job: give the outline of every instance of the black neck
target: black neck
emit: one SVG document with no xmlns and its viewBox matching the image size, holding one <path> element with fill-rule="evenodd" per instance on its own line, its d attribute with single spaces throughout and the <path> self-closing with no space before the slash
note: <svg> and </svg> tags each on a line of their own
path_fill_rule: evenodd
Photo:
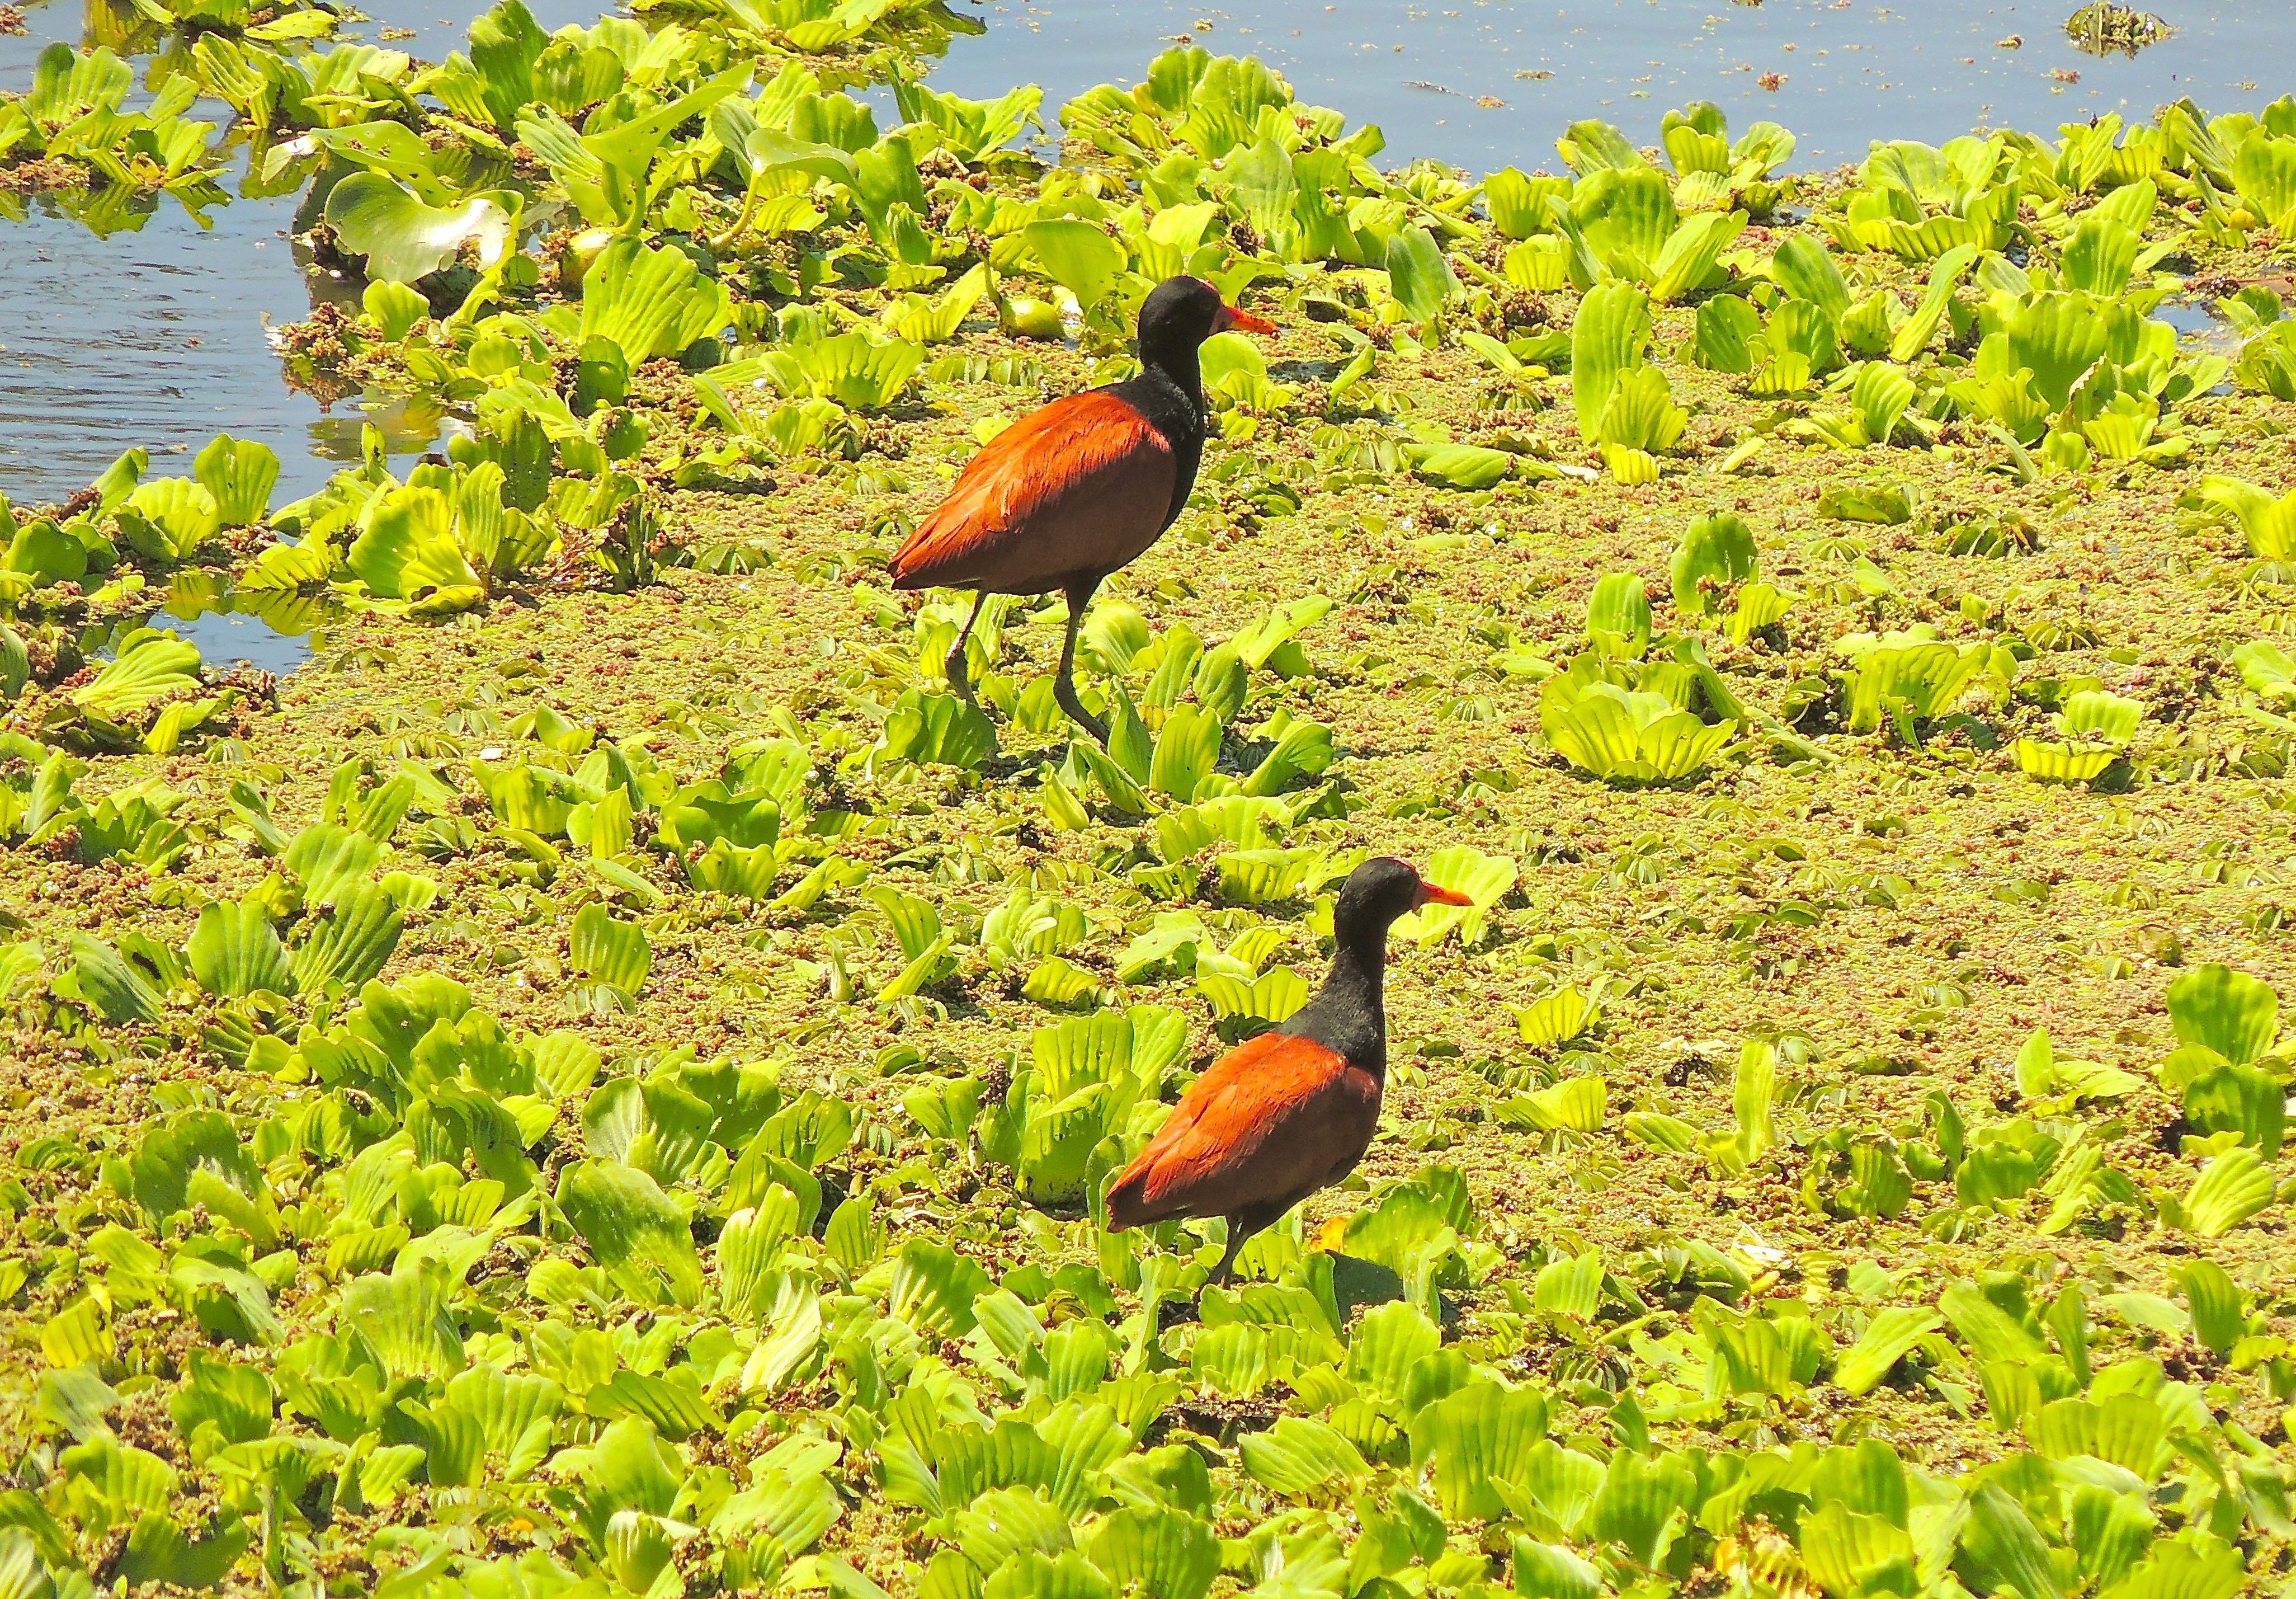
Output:
<svg viewBox="0 0 2296 1599">
<path fill-rule="evenodd" d="M 1342 929 L 1331 968 L 1323 986 L 1308 1003 L 1280 1027 L 1279 1031 L 1319 1043 L 1345 1058 L 1351 1065 L 1382 1081 L 1386 1059 L 1386 1029 L 1383 1005 L 1383 977 L 1386 928 Z"/>
<path fill-rule="evenodd" d="M 1143 367 L 1163 377 L 1193 399 L 1198 399 L 1201 392 L 1199 342 L 1179 337 L 1151 335 L 1144 335 L 1138 347 Z"/>
<path fill-rule="evenodd" d="M 1200 466 L 1207 428 L 1197 349 L 1193 344 L 1154 342 L 1144 339 L 1141 349 L 1144 369 L 1139 375 L 1110 387 L 1162 435 L 1173 453 L 1176 470 L 1174 488 L 1162 524 L 1168 528 L 1185 508 Z"/>
</svg>

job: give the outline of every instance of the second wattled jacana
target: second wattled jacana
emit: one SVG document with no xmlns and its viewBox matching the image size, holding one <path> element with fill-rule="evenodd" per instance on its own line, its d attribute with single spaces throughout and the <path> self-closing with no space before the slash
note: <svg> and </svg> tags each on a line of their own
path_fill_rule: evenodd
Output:
<svg viewBox="0 0 2296 1599">
<path fill-rule="evenodd" d="M 1243 1243 L 1311 1193 L 1346 1176 L 1358 1162 L 1375 1132 L 1383 1092 L 1386 1050 L 1383 982 L 1386 935 L 1395 919 L 1427 903 L 1470 905 L 1468 896 L 1425 882 L 1410 865 L 1390 857 L 1374 857 L 1355 870 L 1341 888 L 1332 916 L 1337 951 L 1320 991 L 1292 1018 L 1226 1053 L 1192 1084 L 1144 1150 L 1105 1190 L 1111 1228 L 1118 1230 L 1170 1218 L 1225 1216 L 1228 1224 L 1226 1251 L 1215 1277 L 1225 1282 Z"/>
<path fill-rule="evenodd" d="M 895 589 L 970 586 L 980 595 L 947 659 L 947 679 L 957 694 L 973 702 L 964 659 L 965 641 L 988 595 L 1064 592 L 1070 614 L 1054 692 L 1065 713 L 1104 744 L 1107 729 L 1078 699 L 1070 674 L 1081 614 L 1101 581 L 1145 551 L 1185 507 L 1199 467 L 1208 425 L 1198 357 L 1204 339 L 1230 328 L 1273 334 L 1268 322 L 1226 304 L 1213 285 L 1193 277 L 1175 277 L 1158 285 L 1144 300 L 1138 320 L 1140 375 L 1125 382 L 1070 395 L 1044 407 L 1000 433 L 964 467 L 948 496 L 900 548 L 889 565 Z"/>
</svg>

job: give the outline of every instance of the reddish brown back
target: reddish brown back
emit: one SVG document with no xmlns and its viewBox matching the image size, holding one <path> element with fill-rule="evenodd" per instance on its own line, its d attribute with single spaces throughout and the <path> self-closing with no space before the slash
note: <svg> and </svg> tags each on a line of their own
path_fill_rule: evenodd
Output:
<svg viewBox="0 0 2296 1599">
<path fill-rule="evenodd" d="M 1043 593 L 1079 577 L 1103 575 L 1128 563 L 1152 544 L 1164 527 L 1177 476 L 1173 452 L 1162 435 L 1127 402 L 1110 392 L 1095 391 L 1073 394 L 1039 409 L 1001 433 L 966 465 L 949 494 L 895 555 L 890 567 L 897 589 L 952 585 L 1013 593 Z"/>
<path fill-rule="evenodd" d="M 1192 1085 L 1146 1148 L 1106 1191 L 1111 1224 L 1118 1229 L 1171 1217 L 1233 1215 L 1251 1206 L 1290 1205 L 1343 1174 L 1357 1161 L 1376 1129 L 1382 1091 L 1378 1081 L 1324 1046 L 1299 1037 L 1266 1033 L 1218 1059 Z"/>
</svg>

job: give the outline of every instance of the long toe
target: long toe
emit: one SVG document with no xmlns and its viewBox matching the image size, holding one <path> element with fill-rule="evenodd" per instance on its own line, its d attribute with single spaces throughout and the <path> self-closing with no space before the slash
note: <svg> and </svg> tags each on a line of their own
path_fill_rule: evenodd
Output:
<svg viewBox="0 0 2296 1599">
<path fill-rule="evenodd" d="M 1095 739 L 1105 748 L 1108 743 L 1109 734 L 1107 724 L 1103 720 L 1090 713 L 1077 697 L 1072 695 L 1059 697 L 1062 708 L 1071 720 L 1089 732 Z"/>
</svg>

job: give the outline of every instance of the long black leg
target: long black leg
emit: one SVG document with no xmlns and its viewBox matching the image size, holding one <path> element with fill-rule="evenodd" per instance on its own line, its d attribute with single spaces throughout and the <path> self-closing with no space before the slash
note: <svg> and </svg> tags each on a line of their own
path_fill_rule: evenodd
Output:
<svg viewBox="0 0 2296 1599">
<path fill-rule="evenodd" d="M 1055 700 L 1073 721 L 1088 730 L 1104 747 L 1108 738 L 1107 724 L 1086 710 L 1078 696 L 1072 680 L 1073 659 L 1078 635 L 1084 612 L 1098 585 L 1099 578 L 1093 577 L 1069 587 L 1065 595 L 1069 609 L 1064 641 L 1054 687 Z"/>
<path fill-rule="evenodd" d="M 983 589 L 978 595 L 973 607 L 946 658 L 945 670 L 951 688 L 968 704 L 978 709 L 979 705 L 969 680 L 966 665 L 966 641 L 985 605 L 988 591 Z"/>
<path fill-rule="evenodd" d="M 1234 1261 L 1247 1237 L 1242 1216 L 1233 1215 L 1227 1217 L 1227 1241 L 1225 1254 L 1210 1279 L 1210 1283 L 1224 1286 L 1230 1282 Z"/>
<path fill-rule="evenodd" d="M 1250 1239 L 1281 1218 L 1290 1206 L 1264 1204 L 1247 1207 L 1227 1216 L 1227 1240 L 1225 1256 L 1210 1279 L 1211 1282 L 1224 1285 L 1231 1280 L 1234 1262 L 1242 1249 Z"/>
</svg>

